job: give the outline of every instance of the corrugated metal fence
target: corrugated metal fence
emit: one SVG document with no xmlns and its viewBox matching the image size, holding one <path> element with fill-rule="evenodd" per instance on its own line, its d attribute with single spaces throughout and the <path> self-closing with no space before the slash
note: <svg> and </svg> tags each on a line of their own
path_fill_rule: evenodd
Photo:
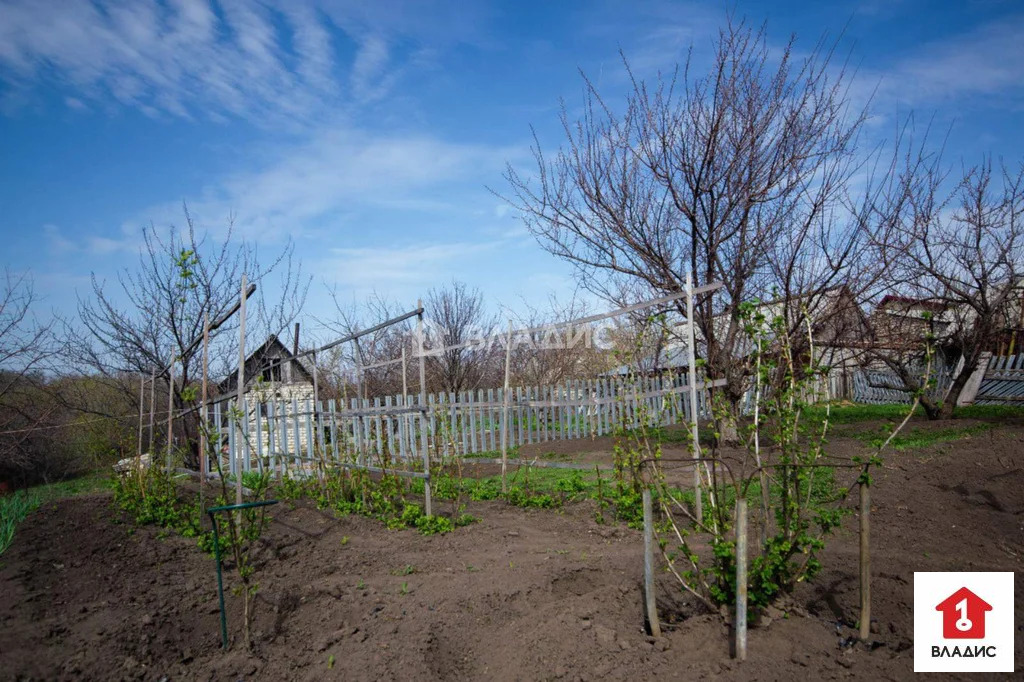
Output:
<svg viewBox="0 0 1024 682">
<path fill-rule="evenodd" d="M 1024 404 L 1024 353 L 1010 356 L 997 356 L 990 358 L 986 372 L 975 398 L 975 404 L 997 404 L 1020 405 Z"/>
</svg>

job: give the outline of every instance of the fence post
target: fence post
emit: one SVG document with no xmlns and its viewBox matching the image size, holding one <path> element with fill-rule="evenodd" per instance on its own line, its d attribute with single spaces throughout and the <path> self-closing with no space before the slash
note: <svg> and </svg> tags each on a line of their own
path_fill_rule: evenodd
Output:
<svg viewBox="0 0 1024 682">
<path fill-rule="evenodd" d="M 420 425 L 422 444 L 422 454 L 425 477 L 424 482 L 424 490 L 425 512 L 427 516 L 431 516 L 431 486 L 429 450 L 426 431 L 428 422 L 424 411 L 426 403 L 424 341 L 423 335 L 424 320 L 422 304 L 422 300 L 417 300 L 417 331 L 419 358 L 419 402 L 421 413 Z"/>
<path fill-rule="evenodd" d="M 645 599 L 648 623 L 651 635 L 655 637 L 661 637 L 660 625 L 657 612 L 654 576 L 654 554 L 653 550 L 654 540 L 653 515 L 651 493 L 649 488 L 645 487 L 642 493 L 644 528 L 644 561 L 645 583 Z"/>
<path fill-rule="evenodd" d="M 862 640 L 866 641 L 870 635 L 871 602 L 870 591 L 870 555 L 869 542 L 870 520 L 870 488 L 867 482 L 861 482 L 859 486 L 860 490 L 860 544 L 859 548 L 860 564 L 860 612 L 859 635 Z"/>
<path fill-rule="evenodd" d="M 507 493 L 507 483 L 506 479 L 507 463 L 508 454 L 507 450 L 508 438 L 508 418 L 510 383 L 510 361 L 512 341 L 512 321 L 509 319 L 506 341 L 506 346 L 504 370 L 504 385 L 502 397 L 502 426 L 501 439 L 502 461 L 501 471 L 502 491 L 503 494 Z"/>
<path fill-rule="evenodd" d="M 735 609 L 735 655 L 738 660 L 742 661 L 746 659 L 747 647 L 747 537 L 747 501 L 743 498 L 738 498 L 736 504 L 736 579 L 735 592 L 736 596 Z"/>
</svg>

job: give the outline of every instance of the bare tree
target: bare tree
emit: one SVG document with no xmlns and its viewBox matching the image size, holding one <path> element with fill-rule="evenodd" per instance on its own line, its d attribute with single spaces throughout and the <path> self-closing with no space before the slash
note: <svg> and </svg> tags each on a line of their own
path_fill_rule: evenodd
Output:
<svg viewBox="0 0 1024 682">
<path fill-rule="evenodd" d="M 950 366 L 961 360 L 944 397 L 922 396 L 922 403 L 931 418 L 950 418 L 960 395 L 971 374 L 977 370 L 985 352 L 996 350 L 1002 338 L 1015 335 L 1021 329 L 1024 255 L 1024 164 L 1015 171 L 1005 166 L 994 169 L 991 158 L 965 170 L 951 187 L 940 157 L 919 154 L 908 162 L 894 184 L 895 191 L 904 198 L 899 211 L 876 237 L 876 252 L 886 265 L 887 279 L 900 307 L 887 309 L 874 316 L 877 346 L 872 353 L 900 376 L 908 390 L 924 389 L 912 367 L 916 357 L 911 346 L 922 346 L 926 334 Z"/>
<path fill-rule="evenodd" d="M 234 239 L 231 224 L 223 238 L 215 242 L 198 231 L 185 206 L 185 230 L 171 227 L 164 237 L 154 228 L 145 230 L 138 268 L 122 270 L 113 291 L 93 275 L 92 296 L 79 299 L 79 322 L 67 328 L 67 366 L 119 386 L 118 377 L 124 373 L 149 374 L 155 369 L 164 380 L 169 376 L 168 365 L 175 360 L 175 407 L 183 407 L 182 390 L 193 382 L 201 370 L 201 346 L 190 344 L 202 334 L 205 316 L 215 321 L 239 299 L 242 272 L 259 288 L 250 302 L 246 336 L 261 340 L 284 329 L 301 308 L 309 284 L 293 260 L 293 247 L 290 243 L 268 261 L 261 260 L 256 245 Z M 237 360 L 237 319 L 231 319 L 211 335 L 211 373 L 225 375 Z M 82 396 L 64 392 L 61 397 L 69 405 L 106 414 L 106 409 L 90 405 Z"/>
<path fill-rule="evenodd" d="M 449 286 L 429 290 L 425 304 L 427 325 L 425 346 L 429 354 L 427 360 L 428 383 L 437 390 L 456 393 L 477 388 L 488 382 L 492 385 L 498 385 L 498 377 L 502 376 L 498 369 L 502 346 L 494 342 L 499 326 L 496 318 L 486 311 L 483 296 L 479 290 L 467 288 L 464 283 L 453 281 Z"/>
<path fill-rule="evenodd" d="M 59 349 L 52 334 L 53 321 L 40 322 L 35 315 L 34 306 L 39 302 L 31 279 L 26 275 L 13 273 L 5 269 L 0 282 L 0 481 L 9 478 L 30 476 L 34 467 L 43 468 L 41 459 L 46 453 L 37 446 L 36 432 L 60 414 L 53 402 L 40 399 L 45 397 L 41 390 L 46 381 L 44 372 Z"/>
<path fill-rule="evenodd" d="M 401 357 L 405 347 L 407 362 L 406 384 L 411 388 L 418 388 L 418 374 L 412 365 L 413 360 L 412 323 L 407 320 L 377 330 L 334 349 L 318 363 L 326 375 L 330 377 L 338 396 L 349 395 L 354 398 L 360 390 L 363 397 L 401 394 L 403 385 Z M 405 307 L 378 294 L 374 294 L 360 304 L 344 304 L 335 288 L 329 292 L 335 305 L 335 319 L 318 321 L 335 337 L 349 336 L 407 312 L 412 306 Z"/>
<path fill-rule="evenodd" d="M 567 143 L 549 160 L 535 141 L 536 179 L 523 176 L 510 165 L 505 176 L 512 188 L 510 202 L 519 210 L 528 228 L 548 251 L 575 264 L 581 285 L 603 295 L 614 294 L 623 280 L 642 283 L 650 294 L 676 293 L 683 290 L 688 273 L 699 284 L 722 281 L 725 290 L 698 298 L 695 321 L 704 339 L 707 367 L 712 377 L 727 379 L 723 392 L 733 416 L 719 427 L 726 438 L 734 438 L 738 405 L 746 387 L 745 341 L 738 304 L 753 299 L 802 299 L 807 305 L 782 306 L 794 340 L 803 334 L 805 310 L 819 308 L 814 301 L 850 279 L 864 240 L 864 220 L 877 205 L 880 188 L 868 181 L 854 196 L 852 178 L 870 170 L 869 159 L 858 153 L 859 135 L 866 113 L 852 106 L 846 67 L 834 63 L 833 47 L 819 41 L 806 56 L 796 57 L 793 40 L 776 53 L 770 50 L 763 32 L 730 22 L 719 34 L 710 71 L 703 75 L 693 74 L 691 61 L 651 86 L 631 72 L 632 89 L 620 114 L 607 103 L 586 77 L 584 115 L 573 121 L 564 106 L 561 118 Z M 685 316 L 685 304 L 680 300 L 677 312 Z"/>
<path fill-rule="evenodd" d="M 530 329 L 529 333 L 515 335 L 510 356 L 510 374 L 513 385 L 532 386 L 556 384 L 572 379 L 592 377 L 610 367 L 610 354 L 597 345 L 602 339 L 595 338 L 592 327 L 574 328 L 566 326 L 570 321 L 588 316 L 588 309 L 583 301 L 575 297 L 565 304 L 561 302 L 554 296 L 550 296 L 547 309 L 542 310 L 526 305 L 527 312 L 515 318 L 516 329 Z M 500 346 L 504 351 L 504 338 Z"/>
</svg>

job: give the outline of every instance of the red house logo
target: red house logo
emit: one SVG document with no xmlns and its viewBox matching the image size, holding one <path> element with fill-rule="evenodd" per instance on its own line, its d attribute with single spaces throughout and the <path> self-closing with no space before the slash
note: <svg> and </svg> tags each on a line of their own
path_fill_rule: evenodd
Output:
<svg viewBox="0 0 1024 682">
<path fill-rule="evenodd" d="M 993 607 L 967 588 L 962 587 L 936 606 L 936 610 L 943 612 L 943 639 L 981 639 L 985 637 L 985 624 L 986 612 L 991 611 Z"/>
</svg>

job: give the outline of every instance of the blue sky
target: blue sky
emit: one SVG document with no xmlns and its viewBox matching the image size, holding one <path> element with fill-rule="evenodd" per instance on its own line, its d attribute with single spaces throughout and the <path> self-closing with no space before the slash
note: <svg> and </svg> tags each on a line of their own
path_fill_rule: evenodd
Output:
<svg viewBox="0 0 1024 682">
<path fill-rule="evenodd" d="M 306 317 L 331 312 L 325 285 L 335 285 L 346 300 L 377 293 L 408 303 L 454 277 L 481 288 L 494 306 L 544 305 L 550 292 L 566 299 L 574 289 L 569 268 L 540 249 L 488 186 L 502 191 L 505 162 L 528 168 L 531 124 L 545 147 L 557 147 L 559 99 L 572 111 L 580 102 L 582 68 L 614 104 L 626 84 L 618 52 L 622 49 L 642 76 L 673 67 L 691 45 L 699 65 L 728 9 L 756 24 L 767 22 L 769 40 L 781 46 L 793 32 L 805 49 L 824 33 L 838 37 L 857 69 L 855 94 L 875 93 L 870 133 L 879 141 L 892 137 L 898 117 L 911 110 L 943 132 L 951 125 L 947 160 L 974 162 L 987 152 L 1015 163 L 1023 158 L 1024 6 L 1012 1 L 735 2 L 577 2 L 303 1 L 278 4 L 225 0 L 139 0 L 135 2 L 0 0 L 0 218 L 5 266 L 32 273 L 45 310 L 71 310 L 77 292 L 88 293 L 90 273 L 111 280 L 120 267 L 135 265 L 143 227 L 181 225 L 184 200 L 201 226 L 218 235 L 233 214 L 237 233 L 271 251 L 292 238 L 307 273 L 313 276 Z"/>
</svg>

